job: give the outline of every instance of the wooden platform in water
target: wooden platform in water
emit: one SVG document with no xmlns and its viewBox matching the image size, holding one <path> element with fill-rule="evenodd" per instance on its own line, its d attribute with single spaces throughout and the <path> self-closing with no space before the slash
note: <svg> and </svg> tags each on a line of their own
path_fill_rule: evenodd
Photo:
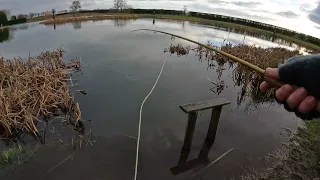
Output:
<svg viewBox="0 0 320 180">
<path fill-rule="evenodd" d="M 187 104 L 185 105 L 181 105 L 180 108 L 186 113 L 198 111 L 203 110 L 210 109 L 214 107 L 221 106 L 225 105 L 230 104 L 230 101 L 224 98 L 217 98 L 217 99 L 202 101 L 194 103 Z"/>
</svg>

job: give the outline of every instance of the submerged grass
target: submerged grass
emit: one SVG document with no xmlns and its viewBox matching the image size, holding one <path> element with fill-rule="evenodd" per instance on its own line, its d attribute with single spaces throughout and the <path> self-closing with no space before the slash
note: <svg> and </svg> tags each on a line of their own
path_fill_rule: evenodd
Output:
<svg viewBox="0 0 320 180">
<path fill-rule="evenodd" d="M 224 88 L 225 84 L 221 77 L 224 70 L 232 68 L 233 72 L 231 77 L 235 86 L 242 87 L 238 94 L 237 103 L 239 107 L 246 99 L 248 103 L 246 110 L 250 111 L 258 109 L 262 103 L 274 103 L 274 89 L 267 92 L 261 92 L 258 87 L 264 78 L 261 73 L 259 73 L 243 65 L 237 63 L 225 56 L 210 50 L 204 47 L 200 46 L 192 48 L 190 46 L 184 47 L 180 44 L 176 45 L 172 45 L 164 51 L 173 54 L 175 53 L 179 56 L 188 54 L 190 50 L 196 53 L 200 61 L 208 61 L 208 65 L 210 69 L 216 69 L 217 75 L 217 82 L 210 80 L 214 86 L 212 90 L 215 94 L 219 95 Z M 229 43 L 220 47 L 214 46 L 209 42 L 205 45 L 207 45 L 233 55 L 257 66 L 263 69 L 270 67 L 279 67 L 277 66 L 289 58 L 299 54 L 299 51 L 291 51 L 287 49 L 278 47 L 272 48 L 264 48 L 251 45 L 233 45 Z"/>
<path fill-rule="evenodd" d="M 48 51 L 42 52 L 38 57 L 30 57 L 26 59 L 16 58 L 8 60 L 0 57 L 0 136 L 5 137 L 2 139 L 14 140 L 12 141 L 20 140 L 20 136 L 26 133 L 33 135 L 37 139 L 42 140 L 37 127 L 37 123 L 46 122 L 53 116 L 66 115 L 65 121 L 74 125 L 79 128 L 83 128 L 80 115 L 81 115 L 79 105 L 73 101 L 74 99 L 69 91 L 68 83 L 69 73 L 75 68 L 80 68 L 80 63 L 77 59 L 69 63 L 64 62 L 62 56 L 64 52 L 60 49 L 55 51 Z"/>
<path fill-rule="evenodd" d="M 320 120 L 315 120 L 311 121 L 308 121 L 294 133 L 290 130 L 289 142 L 284 144 L 281 149 L 270 154 L 265 157 L 266 161 L 272 161 L 272 163 L 267 170 L 261 172 L 255 170 L 240 177 L 243 180 L 255 180 L 260 179 L 264 180 L 279 179 L 301 180 L 308 179 L 315 180 L 320 178 Z M 176 45 L 170 45 L 169 50 L 164 50 L 170 52 L 171 54 L 175 53 L 179 56 L 188 54 L 190 50 L 194 51 L 199 58 L 199 60 L 207 60 L 209 65 L 213 63 L 209 61 L 216 61 L 216 65 L 213 66 L 219 71 L 225 68 L 225 64 L 229 64 L 229 68 L 233 67 L 232 79 L 234 79 L 235 85 L 241 87 L 240 96 L 238 100 L 240 104 L 246 97 L 250 97 L 253 104 L 258 108 L 256 104 L 272 101 L 274 96 L 273 91 L 266 93 L 260 92 L 258 86 L 262 80 L 262 76 L 242 65 L 238 64 L 234 67 L 234 63 L 224 56 L 220 55 L 201 47 L 191 48 L 190 46 L 184 47 L 180 44 Z M 263 48 L 247 45 L 235 45 L 227 44 L 219 48 L 223 51 L 232 54 L 256 65 L 264 69 L 267 67 L 276 67 L 287 59 L 300 53 L 297 51 L 291 51 L 284 48 Z M 222 75 L 218 73 L 218 79 L 219 81 Z M 207 45 L 212 46 L 209 42 Z"/>
<path fill-rule="evenodd" d="M 10 148 L 6 149 L 1 152 L 0 160 L 0 164 L 7 165 L 7 164 L 14 165 L 19 165 L 23 164 L 28 161 L 29 157 L 33 154 L 34 151 L 28 150 L 30 149 L 25 148 L 18 144 L 17 147 Z"/>
</svg>

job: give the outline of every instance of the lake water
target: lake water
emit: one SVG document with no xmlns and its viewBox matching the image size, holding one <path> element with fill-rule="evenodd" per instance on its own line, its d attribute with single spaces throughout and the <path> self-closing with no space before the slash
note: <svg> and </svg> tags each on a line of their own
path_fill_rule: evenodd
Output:
<svg viewBox="0 0 320 180">
<path fill-rule="evenodd" d="M 188 118 L 178 105 L 222 97 L 230 100 L 231 104 L 223 107 L 215 143 L 209 154 L 209 159 L 213 160 L 229 149 L 235 149 L 217 163 L 211 166 L 195 179 L 227 179 L 233 176 L 236 177 L 249 167 L 253 166 L 261 168 L 264 163 L 260 158 L 280 147 L 282 128 L 296 128 L 300 121 L 291 113 L 286 112 L 283 108 L 276 104 L 264 103 L 257 109 L 250 111 L 246 110 L 250 101 L 250 97 L 240 103 L 236 103 L 241 88 L 235 85 L 231 78 L 232 69 L 226 64 L 220 79 L 224 81 L 226 86 L 220 94 L 216 94 L 210 90 L 214 86 L 207 78 L 215 81 L 219 78 L 216 69 L 210 68 L 206 61 L 199 61 L 194 53 L 179 57 L 175 55 L 168 56 L 164 51 L 171 43 L 195 46 L 179 39 L 172 40 L 170 36 L 151 32 L 128 32 L 140 28 L 148 28 L 166 31 L 196 40 L 205 43 L 209 41 L 216 45 L 220 45 L 224 42 L 252 44 L 265 47 L 274 47 L 285 46 L 278 43 L 242 35 L 207 26 L 198 25 L 186 22 L 145 19 L 131 21 L 106 21 L 78 23 L 54 26 L 46 26 L 35 23 L 12 27 L 0 40 L 0 54 L 6 58 L 34 56 L 43 50 L 53 49 L 61 47 L 67 51 L 65 58 L 70 59 L 81 56 L 82 72 L 75 74 L 72 78 L 78 80 L 75 89 L 86 89 L 88 95 L 76 94 L 76 101 L 79 102 L 84 120 L 92 120 L 86 123 L 88 131 L 90 129 L 96 140 L 94 147 L 82 147 L 79 153 L 73 158 L 63 161 L 74 152 L 54 148 L 40 150 L 25 164 L 20 166 L 12 173 L 7 173 L 3 179 L 133 179 L 136 149 L 136 141 L 133 137 L 137 137 L 140 104 L 152 87 L 160 71 L 164 58 L 168 57 L 162 75 L 154 91 L 145 104 L 142 115 L 141 136 L 138 179 L 190 179 L 197 167 L 184 173 L 174 176 L 169 169 L 177 165 L 183 143 Z M 200 150 L 208 129 L 211 111 L 207 110 L 199 113 L 191 149 L 189 160 L 195 158 Z M 50 172 L 47 172 L 60 162 L 64 162 Z M 295 46 L 286 48 L 294 50 Z"/>
</svg>

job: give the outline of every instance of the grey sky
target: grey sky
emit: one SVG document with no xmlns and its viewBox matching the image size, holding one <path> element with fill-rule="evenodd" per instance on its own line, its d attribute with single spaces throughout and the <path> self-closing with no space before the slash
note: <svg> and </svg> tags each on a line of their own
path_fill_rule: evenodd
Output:
<svg viewBox="0 0 320 180">
<path fill-rule="evenodd" d="M 188 10 L 195 11 L 220 14 L 245 18 L 272 24 L 301 32 L 318 37 L 320 38 L 320 29 L 318 28 L 320 25 L 320 8 L 318 0 L 128 0 L 128 4 L 135 8 L 157 8 L 182 10 L 183 5 L 187 5 Z M 48 11 L 54 8 L 58 11 L 68 9 L 72 1 L 73 0 L 0 0 L 0 9 L 9 9 L 12 15 L 13 14 Z M 111 8 L 114 0 L 80 0 L 83 9 Z"/>
</svg>

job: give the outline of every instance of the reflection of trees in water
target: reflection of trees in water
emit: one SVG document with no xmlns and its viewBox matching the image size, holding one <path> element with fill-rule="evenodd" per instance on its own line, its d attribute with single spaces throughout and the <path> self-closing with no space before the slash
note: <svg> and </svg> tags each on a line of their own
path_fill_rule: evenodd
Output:
<svg viewBox="0 0 320 180">
<path fill-rule="evenodd" d="M 114 22 L 114 26 L 117 27 L 123 27 L 127 25 L 127 24 L 131 22 L 131 20 L 117 19 L 113 19 L 112 21 Z"/>
<path fill-rule="evenodd" d="M 81 27 L 82 24 L 81 21 L 74 21 L 73 23 L 72 21 L 73 28 L 76 30 L 81 29 L 82 25 Z"/>
<path fill-rule="evenodd" d="M 9 30 L 8 28 L 2 28 L 4 29 L 0 29 L 0 42 L 3 43 L 5 41 L 9 40 L 9 33 L 10 35 Z"/>
<path fill-rule="evenodd" d="M 28 24 L 22 24 L 20 25 L 10 26 L 10 30 L 13 31 L 22 30 L 26 30 L 30 27 L 29 26 Z"/>
<path fill-rule="evenodd" d="M 299 46 L 293 43 L 276 37 L 275 33 L 271 35 L 266 35 L 255 32 L 248 31 L 244 29 L 229 28 L 219 27 L 216 24 L 217 28 L 214 28 L 220 30 L 227 31 L 239 34 L 242 34 L 248 36 L 254 37 L 265 40 L 270 41 L 276 43 L 280 45 L 283 45 L 291 47 L 295 46 L 296 47 L 300 48 Z M 190 23 L 192 23 L 191 21 Z"/>
<path fill-rule="evenodd" d="M 187 52 L 186 56 L 189 52 L 188 48 L 196 53 L 195 54 L 201 62 L 206 60 L 208 65 L 207 69 L 215 69 L 217 74 L 216 80 L 207 79 L 214 85 L 211 89 L 217 96 L 226 88 L 225 85 L 224 80 L 221 79 L 223 71 L 227 69 L 232 70 L 230 77 L 234 83 L 234 87 L 239 87 L 240 89 L 238 93 L 237 102 L 238 107 L 245 103 L 245 109 L 248 111 L 256 110 L 264 103 L 274 104 L 274 89 L 267 92 L 261 92 L 258 87 L 263 80 L 263 76 L 261 74 L 254 71 L 245 66 L 238 64 L 226 57 L 200 46 L 195 48 L 190 48 L 190 46 L 184 47 L 180 44 L 177 45 L 170 45 L 170 54 L 178 53 L 181 57 L 181 52 Z M 229 43 L 220 47 L 215 47 L 209 41 L 206 45 L 216 48 L 240 58 L 243 59 L 264 69 L 268 67 L 276 67 L 285 60 L 298 54 L 298 51 L 290 51 L 284 48 L 264 48 L 246 45 L 233 45 Z"/>
</svg>

